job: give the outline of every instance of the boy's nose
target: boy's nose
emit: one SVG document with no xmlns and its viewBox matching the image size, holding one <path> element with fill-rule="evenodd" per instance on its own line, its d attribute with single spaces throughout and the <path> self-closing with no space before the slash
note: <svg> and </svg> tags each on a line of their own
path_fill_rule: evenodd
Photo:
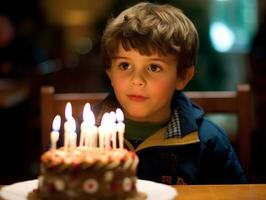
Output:
<svg viewBox="0 0 266 200">
<path fill-rule="evenodd" d="M 145 84 L 145 78 L 143 77 L 144 76 L 138 73 L 135 73 L 132 77 L 131 81 L 132 85 L 137 86 L 144 86 Z"/>
</svg>

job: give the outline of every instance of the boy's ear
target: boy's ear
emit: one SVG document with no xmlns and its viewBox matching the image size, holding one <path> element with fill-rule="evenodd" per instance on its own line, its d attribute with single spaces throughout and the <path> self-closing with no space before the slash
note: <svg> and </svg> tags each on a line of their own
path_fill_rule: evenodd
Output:
<svg viewBox="0 0 266 200">
<path fill-rule="evenodd" d="M 186 71 L 186 73 L 184 78 L 178 78 L 176 84 L 176 90 L 180 90 L 180 91 L 184 89 L 185 87 L 193 77 L 194 76 L 195 66 L 193 66 L 189 67 Z"/>
</svg>

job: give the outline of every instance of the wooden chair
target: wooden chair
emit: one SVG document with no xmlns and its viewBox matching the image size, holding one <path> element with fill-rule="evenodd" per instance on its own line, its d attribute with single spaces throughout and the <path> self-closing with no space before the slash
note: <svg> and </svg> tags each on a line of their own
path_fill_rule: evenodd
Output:
<svg viewBox="0 0 266 200">
<path fill-rule="evenodd" d="M 236 146 L 238 155 L 241 163 L 246 172 L 249 173 L 251 164 L 251 146 L 250 144 L 252 124 L 251 115 L 251 94 L 249 85 L 237 85 L 237 91 L 233 91 L 197 92 L 186 92 L 186 95 L 195 103 L 202 107 L 206 113 L 235 113 L 237 116 L 237 132 L 234 137 L 231 138 L 231 142 Z M 107 96 L 107 93 L 72 93 L 56 94 L 53 86 L 45 86 L 41 88 L 41 111 L 42 139 L 42 150 L 43 152 L 49 143 L 49 133 L 51 130 L 53 117 L 57 114 L 64 118 L 65 105 L 69 100 L 71 102 L 73 110 L 73 115 L 75 118 L 81 113 L 86 102 L 93 104 L 100 101 Z"/>
<path fill-rule="evenodd" d="M 252 121 L 251 91 L 249 84 L 238 84 L 237 87 L 237 91 L 225 91 L 203 92 L 186 92 L 186 94 L 192 101 L 200 106 L 204 109 L 205 113 L 221 113 L 219 114 L 228 113 L 234 113 L 237 117 L 237 132 L 233 136 L 229 137 L 231 143 L 236 147 L 236 151 L 240 160 L 241 164 L 249 178 L 251 175 L 251 143 Z"/>
</svg>

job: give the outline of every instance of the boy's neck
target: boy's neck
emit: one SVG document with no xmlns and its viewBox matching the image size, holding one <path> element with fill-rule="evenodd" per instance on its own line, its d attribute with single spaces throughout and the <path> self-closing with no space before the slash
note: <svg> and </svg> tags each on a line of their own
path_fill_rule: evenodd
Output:
<svg viewBox="0 0 266 200">
<path fill-rule="evenodd" d="M 142 141 L 146 139 L 146 138 L 150 136 L 158 130 L 162 128 L 168 124 L 169 120 L 169 119 L 159 122 L 142 122 L 136 121 L 126 118 L 125 121 L 126 127 L 125 134 L 125 138 L 129 140 L 133 140 Z"/>
</svg>

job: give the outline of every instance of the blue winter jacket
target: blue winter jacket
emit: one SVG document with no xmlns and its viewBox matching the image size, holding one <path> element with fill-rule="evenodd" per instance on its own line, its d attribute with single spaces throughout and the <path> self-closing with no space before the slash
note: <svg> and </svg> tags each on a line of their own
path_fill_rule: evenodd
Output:
<svg viewBox="0 0 266 200">
<path fill-rule="evenodd" d="M 226 133 L 220 128 L 211 122 L 204 118 L 204 113 L 202 109 L 193 103 L 181 92 L 176 92 L 172 101 L 172 111 L 173 115 L 167 127 L 161 129 L 145 140 L 135 149 L 129 141 L 124 142 L 130 149 L 136 152 L 140 159 L 138 170 L 138 178 L 169 184 L 221 184 L 246 183 L 246 179 L 237 157 L 233 149 L 228 140 Z M 95 109 L 98 114 L 98 122 L 104 112 L 109 112 L 116 109 L 119 105 L 114 95 L 110 95 Z M 171 133 L 180 128 L 179 135 Z M 178 113 L 178 117 L 174 116 L 174 113 Z M 177 128 L 173 128 L 178 121 Z"/>
</svg>

